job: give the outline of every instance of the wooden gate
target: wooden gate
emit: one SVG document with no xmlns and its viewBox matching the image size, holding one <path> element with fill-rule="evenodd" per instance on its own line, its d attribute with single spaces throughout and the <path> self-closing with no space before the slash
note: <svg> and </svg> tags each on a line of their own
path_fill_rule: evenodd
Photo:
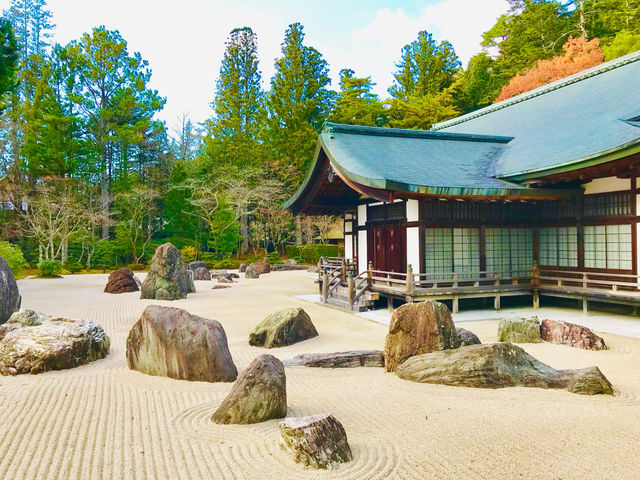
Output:
<svg viewBox="0 0 640 480">
<path fill-rule="evenodd" d="M 371 226 L 368 230 L 368 260 L 373 262 L 373 269 L 391 272 L 406 273 L 406 226 L 395 224 L 384 224 L 386 225 Z"/>
</svg>

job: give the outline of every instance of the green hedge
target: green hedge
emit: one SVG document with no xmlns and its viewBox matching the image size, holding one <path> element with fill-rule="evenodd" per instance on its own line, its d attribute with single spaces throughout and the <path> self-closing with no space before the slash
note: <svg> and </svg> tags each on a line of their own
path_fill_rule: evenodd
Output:
<svg viewBox="0 0 640 480">
<path fill-rule="evenodd" d="M 316 264 L 319 260 L 320 257 L 338 257 L 340 252 L 338 245 L 322 244 L 314 244 L 312 245 L 287 245 L 287 254 L 289 258 L 303 259 L 305 264 L 306 263 Z"/>
<path fill-rule="evenodd" d="M 22 269 L 26 266 L 26 262 L 21 249 L 18 246 L 5 241 L 0 241 L 0 256 L 6 260 L 9 267 L 14 275 L 18 275 Z"/>
</svg>

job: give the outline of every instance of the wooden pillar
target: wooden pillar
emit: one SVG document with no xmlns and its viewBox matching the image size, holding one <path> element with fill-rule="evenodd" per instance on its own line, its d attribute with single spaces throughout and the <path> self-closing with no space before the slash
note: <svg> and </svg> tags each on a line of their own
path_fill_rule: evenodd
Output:
<svg viewBox="0 0 640 480">
<path fill-rule="evenodd" d="M 369 261 L 368 266 L 367 276 L 368 282 L 369 287 L 371 288 L 373 284 L 373 262 L 371 261 Z"/>
<path fill-rule="evenodd" d="M 538 309 L 539 307 L 539 294 L 537 290 L 534 290 L 533 297 L 533 307 L 534 309 Z"/>
<path fill-rule="evenodd" d="M 355 282 L 353 277 L 350 273 L 347 278 L 348 288 L 348 299 L 350 310 L 354 309 L 355 287 Z"/>
<path fill-rule="evenodd" d="M 413 297 L 414 291 L 414 280 L 413 269 L 411 264 L 410 263 L 407 267 L 406 288 L 406 292 L 407 296 L 409 296 Z"/>
<path fill-rule="evenodd" d="M 452 313 L 457 314 L 459 310 L 459 300 L 458 296 L 454 296 L 452 302 Z"/>
<path fill-rule="evenodd" d="M 347 275 L 346 263 L 345 259 L 342 259 L 341 266 L 341 276 L 340 281 L 342 282 L 346 281 Z"/>
<path fill-rule="evenodd" d="M 329 277 L 328 273 L 324 272 L 323 271 L 322 278 L 322 291 L 323 303 L 327 303 L 328 296 L 329 292 Z"/>
<path fill-rule="evenodd" d="M 588 315 L 588 301 L 586 297 L 584 297 L 582 302 L 583 304 L 583 311 L 584 315 Z"/>
<path fill-rule="evenodd" d="M 494 299 L 494 309 L 497 311 L 501 310 L 500 309 L 500 295 L 496 295 Z"/>
</svg>

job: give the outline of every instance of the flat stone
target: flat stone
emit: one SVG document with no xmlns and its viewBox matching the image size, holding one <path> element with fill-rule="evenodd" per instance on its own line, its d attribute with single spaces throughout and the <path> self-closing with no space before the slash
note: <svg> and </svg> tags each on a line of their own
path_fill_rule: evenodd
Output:
<svg viewBox="0 0 640 480">
<path fill-rule="evenodd" d="M 249 340 L 249 344 L 255 346 L 262 346 L 267 348 L 280 347 L 293 344 L 317 336 L 318 334 L 316 329 L 307 313 L 301 308 L 288 308 L 274 313 L 270 315 L 257 325 L 253 332 L 250 333 Z"/>
<path fill-rule="evenodd" d="M 46 371 L 73 368 L 105 357 L 109 351 L 110 340 L 100 325 L 87 320 L 72 320 L 64 318 L 46 319 L 37 324 L 25 325 L 15 322 L 9 324 L 18 327 L 6 333 L 0 342 L 0 374 L 4 375 L 33 374 L 41 373 Z M 35 320 L 32 315 L 30 321 Z"/>
<path fill-rule="evenodd" d="M 511 316 L 513 317 L 504 318 L 500 321 L 498 329 L 498 340 L 501 342 L 524 343 L 537 343 L 541 342 L 540 323 L 536 316 L 525 317 Z"/>
<path fill-rule="evenodd" d="M 212 287 L 213 290 L 220 289 L 232 288 L 231 287 L 231 285 L 225 284 L 217 284 Z"/>
<path fill-rule="evenodd" d="M 546 319 L 542 321 L 540 329 L 542 340 L 547 341 L 552 343 L 568 345 L 572 347 L 593 350 L 600 350 L 607 349 L 604 339 L 592 332 L 589 328 L 579 325 L 567 322 Z"/>
<path fill-rule="evenodd" d="M 183 309 L 154 305 L 149 305 L 144 311 L 129 333 L 126 344 L 126 355 L 129 368 L 146 374 L 188 380 L 214 382 L 233 382 L 237 376 L 237 371 L 229 351 L 225 331 L 218 321 L 193 315 Z"/>
<path fill-rule="evenodd" d="M 314 468 L 329 469 L 352 460 L 353 456 L 349 445 L 344 427 L 334 416 L 327 414 L 320 414 L 311 416 L 287 418 L 279 424 L 282 440 L 282 445 L 284 449 L 292 453 L 295 461 Z"/>
<path fill-rule="evenodd" d="M 501 388 L 515 386 L 564 389 L 570 392 L 587 395 L 613 393 L 611 384 L 596 366 L 574 370 L 557 370 L 539 361 L 519 347 L 510 343 L 494 343 L 465 346 L 457 349 L 435 352 L 411 357 L 398 367 L 396 373 L 401 378 L 417 382 L 483 388 Z"/>
<path fill-rule="evenodd" d="M 358 351 L 353 351 L 330 353 L 323 353 L 303 354 L 295 356 L 294 358 L 283 361 L 284 365 L 288 367 L 297 366 L 329 368 L 373 367 L 384 367 L 384 353 L 379 350 L 362 350 Z"/>
<path fill-rule="evenodd" d="M 281 361 L 272 355 L 260 355 L 254 359 L 248 367 L 237 379 L 231 391 L 210 419 L 214 422 L 220 424 L 250 424 L 262 422 L 272 419 L 285 417 L 287 412 L 286 379 L 284 367 Z"/>
<path fill-rule="evenodd" d="M 394 311 L 386 338 L 384 353 L 386 371 L 395 371 L 397 367 L 409 357 L 435 351 L 459 347 L 460 343 L 449 309 L 442 303 L 435 301 L 423 301 L 425 302 L 405 304 Z"/>
</svg>

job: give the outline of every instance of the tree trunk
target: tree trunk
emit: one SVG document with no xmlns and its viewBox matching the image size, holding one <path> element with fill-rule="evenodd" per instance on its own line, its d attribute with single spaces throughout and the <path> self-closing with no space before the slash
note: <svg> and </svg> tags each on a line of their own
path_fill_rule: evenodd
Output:
<svg viewBox="0 0 640 480">
<path fill-rule="evenodd" d="M 100 183 L 102 202 L 101 208 L 105 219 L 102 225 L 102 239 L 109 239 L 109 183 L 107 173 L 107 153 L 105 145 L 102 155 L 102 167 Z"/>
<path fill-rule="evenodd" d="M 247 253 L 249 249 L 248 228 L 248 215 L 245 213 L 243 213 L 240 218 L 240 235 L 242 236 L 240 250 L 243 255 Z"/>
<path fill-rule="evenodd" d="M 298 214 L 295 218 L 295 233 L 296 237 L 295 242 L 298 246 L 302 244 L 302 231 L 301 218 Z"/>
</svg>

